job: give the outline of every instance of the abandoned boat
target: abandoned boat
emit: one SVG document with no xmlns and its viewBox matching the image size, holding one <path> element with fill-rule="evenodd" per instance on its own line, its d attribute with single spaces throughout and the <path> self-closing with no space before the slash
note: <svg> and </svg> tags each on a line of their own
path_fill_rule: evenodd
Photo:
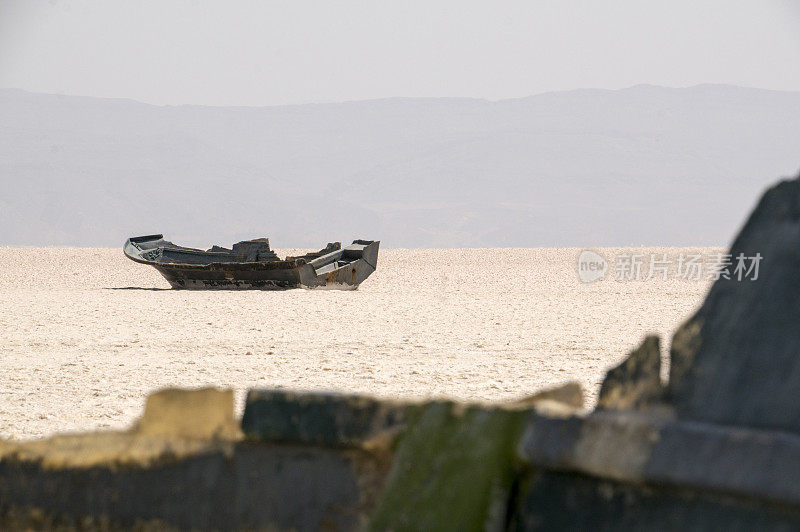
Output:
<svg viewBox="0 0 800 532">
<path fill-rule="evenodd" d="M 323 287 L 346 289 L 355 289 L 376 269 L 379 241 L 354 240 L 352 244 L 343 248 L 339 242 L 329 244 L 319 251 L 299 256 L 288 256 L 282 260 L 270 248 L 268 239 L 264 238 L 239 242 L 230 249 L 217 246 L 204 250 L 179 246 L 165 240 L 161 234 L 128 238 L 124 246 L 124 253 L 130 260 L 153 266 L 175 289 L 282 289 L 298 287 L 312 288 Z"/>
</svg>

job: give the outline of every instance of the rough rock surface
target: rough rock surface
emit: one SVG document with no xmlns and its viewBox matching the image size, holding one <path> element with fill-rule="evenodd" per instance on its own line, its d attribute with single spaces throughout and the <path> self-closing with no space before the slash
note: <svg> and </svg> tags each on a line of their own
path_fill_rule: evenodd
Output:
<svg viewBox="0 0 800 532">
<path fill-rule="evenodd" d="M 105 464 L 89 468 L 45 468 L 34 462 L 4 458 L 0 463 L 0 529 L 9 530 L 14 519 L 22 524 L 21 529 L 31 529 L 30 509 L 39 509 L 48 523 L 66 523 L 64 530 L 138 530 L 141 523 L 161 522 L 164 526 L 153 529 L 206 530 L 358 530 L 364 526 L 370 498 L 380 488 L 368 483 L 376 468 L 374 461 L 364 453 L 328 449 L 239 443 L 230 454 L 219 452 L 202 452 L 173 459 L 166 458 L 146 467 L 115 467 Z M 107 522 L 109 526 L 81 526 L 87 519 L 96 523 Z M 22 517 L 14 517 L 14 508 L 29 510 Z"/>
<path fill-rule="evenodd" d="M 545 402 L 551 403 L 557 403 L 574 409 L 578 409 L 584 407 L 583 392 L 580 383 L 574 382 L 569 382 L 564 385 L 549 389 L 543 390 L 531 396 L 509 403 L 509 405 L 525 406 L 540 405 Z"/>
<path fill-rule="evenodd" d="M 721 423 L 800 432 L 800 403 L 797 399 L 800 388 L 800 286 L 800 178 L 778 183 L 766 192 L 731 247 L 732 265 L 730 278 L 716 281 L 698 312 L 676 332 L 671 352 L 670 399 L 675 406 L 679 417 Z M 741 280 L 733 273 L 738 257 L 755 257 L 762 256 L 757 279 L 748 278 Z"/>
<path fill-rule="evenodd" d="M 617 366 L 609 370 L 602 384 L 597 405 L 598 409 L 608 409 L 631 410 L 642 409 L 653 405 L 660 400 L 663 392 L 660 377 L 661 356 L 660 351 L 660 342 L 658 336 L 648 336 L 637 349 L 631 352 L 625 360 Z"/>
<path fill-rule="evenodd" d="M 135 427 L 138 433 L 153 435 L 171 435 L 199 439 L 240 439 L 241 431 L 234 412 L 234 398 L 232 390 L 220 390 L 213 387 L 193 390 L 167 389 L 149 395 L 146 401 L 144 414 Z"/>
<path fill-rule="evenodd" d="M 306 393 L 275 390 L 250 390 L 248 394 L 242 421 L 242 427 L 247 439 L 276 442 L 287 441 L 298 443 L 339 447 L 370 448 L 378 446 L 388 446 L 394 436 L 404 428 L 409 409 L 414 409 L 414 404 L 380 401 L 369 397 L 334 393 Z"/>
<path fill-rule="evenodd" d="M 795 510 L 784 506 L 767 504 L 757 501 L 721 496 L 706 492 L 694 493 L 683 490 L 655 489 L 635 483 L 621 483 L 567 473 L 546 471 L 525 479 L 520 488 L 519 503 L 508 529 L 514 531 L 551 530 L 655 531 L 714 530 L 797 530 L 800 521 Z"/>
<path fill-rule="evenodd" d="M 46 439 L 27 442 L 0 441 L 0 461 L 18 460 L 22 462 L 38 463 L 47 468 L 145 467 L 167 460 L 176 460 L 204 453 L 221 452 L 229 455 L 233 450 L 235 441 L 241 439 L 241 431 L 234 413 L 233 395 L 231 391 L 212 388 L 186 390 L 167 389 L 156 392 L 148 397 L 143 415 L 130 430 L 77 434 L 62 434 Z"/>
</svg>

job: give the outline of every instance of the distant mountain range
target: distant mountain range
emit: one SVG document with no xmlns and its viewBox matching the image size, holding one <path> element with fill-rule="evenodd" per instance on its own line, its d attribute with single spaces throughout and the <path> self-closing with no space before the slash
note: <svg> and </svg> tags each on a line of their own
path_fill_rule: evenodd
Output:
<svg viewBox="0 0 800 532">
<path fill-rule="evenodd" d="M 643 85 L 621 90 L 574 90 L 510 100 L 396 98 L 345 103 L 268 107 L 153 106 L 129 100 L 38 94 L 12 89 L 0 90 L 0 245 L 59 245 L 120 246 L 128 236 L 161 232 L 177 243 L 197 246 L 228 245 L 238 240 L 268 235 L 274 247 L 318 247 L 330 240 L 379 239 L 388 247 L 600 246 L 611 245 L 716 245 L 728 242 L 767 183 L 800 171 L 800 93 L 714 85 L 677 89 Z"/>
</svg>

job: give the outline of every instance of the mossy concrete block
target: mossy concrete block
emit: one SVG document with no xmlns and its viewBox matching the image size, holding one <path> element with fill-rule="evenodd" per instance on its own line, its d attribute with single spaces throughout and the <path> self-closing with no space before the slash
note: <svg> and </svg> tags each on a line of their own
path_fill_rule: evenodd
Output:
<svg viewBox="0 0 800 532">
<path fill-rule="evenodd" d="M 396 435 L 405 427 L 408 409 L 413 407 L 408 404 L 377 400 L 369 397 L 331 393 L 308 393 L 273 390 L 249 390 L 242 422 L 242 429 L 248 439 L 253 440 L 327 446 L 331 447 L 374 448 L 387 448 Z"/>
<path fill-rule="evenodd" d="M 434 402 L 420 407 L 410 415 L 409 426 L 397 442 L 394 458 L 384 492 L 369 525 L 372 530 L 500 530 L 505 527 L 507 507 L 517 462 L 514 450 L 528 410 L 457 405 L 450 402 Z"/>
</svg>

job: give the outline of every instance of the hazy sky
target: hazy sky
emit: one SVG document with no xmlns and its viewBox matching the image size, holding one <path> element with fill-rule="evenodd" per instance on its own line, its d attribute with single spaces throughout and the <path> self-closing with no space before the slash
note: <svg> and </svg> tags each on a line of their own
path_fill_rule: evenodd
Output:
<svg viewBox="0 0 800 532">
<path fill-rule="evenodd" d="M 0 86 L 47 92 L 110 97 L 126 97 L 157 104 L 267 105 L 405 96 L 468 96 L 494 99 L 524 96 L 546 91 L 589 87 L 619 88 L 641 83 L 680 86 L 708 83 L 726 83 L 772 89 L 800 90 L 800 0 L 708 1 L 484 1 L 345 1 L 325 2 L 287 1 L 93 0 L 0 0 Z"/>
</svg>

